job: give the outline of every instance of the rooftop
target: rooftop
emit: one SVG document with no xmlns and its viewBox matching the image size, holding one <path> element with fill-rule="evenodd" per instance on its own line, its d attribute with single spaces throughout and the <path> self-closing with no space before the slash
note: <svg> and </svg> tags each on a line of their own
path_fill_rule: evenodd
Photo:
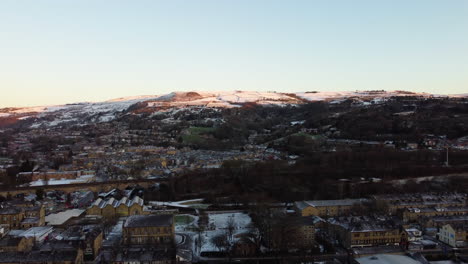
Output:
<svg viewBox="0 0 468 264">
<path fill-rule="evenodd" d="M 358 258 L 355 260 L 360 264 L 399 264 L 403 263 L 408 264 L 421 264 L 421 262 L 414 260 L 414 259 L 407 256 L 401 255 L 379 254 L 375 255 Z"/>
<path fill-rule="evenodd" d="M 302 209 L 308 206 L 316 207 L 335 206 L 351 206 L 355 204 L 363 203 L 364 202 L 368 200 L 364 199 L 342 199 L 340 200 L 313 200 L 296 202 L 296 206 L 301 209 Z"/>
<path fill-rule="evenodd" d="M 0 247 L 13 247 L 18 245 L 23 238 L 19 237 L 6 236 L 0 239 Z"/>
<path fill-rule="evenodd" d="M 377 200 L 383 200 L 388 202 L 392 204 L 407 205 L 409 206 L 414 205 L 417 207 L 417 205 L 429 205 L 436 206 L 442 204 L 464 204 L 467 199 L 468 194 L 464 193 L 454 193 L 416 193 L 402 194 L 394 195 L 396 194 L 380 195 L 376 195 L 372 197 Z"/>
<path fill-rule="evenodd" d="M 175 252 L 172 250 L 161 250 L 142 248 L 128 248 L 118 253 L 115 258 L 115 261 L 124 262 L 134 262 L 132 261 L 141 262 L 151 262 L 155 261 L 168 260 L 175 259 Z"/>
<path fill-rule="evenodd" d="M 129 217 L 128 217 L 124 224 L 124 227 L 151 227 L 168 226 L 172 226 L 173 222 L 173 215 L 134 215 Z"/>
<path fill-rule="evenodd" d="M 26 219 L 25 217 L 21 223 L 24 224 L 34 224 L 39 223 L 40 220 L 39 217 L 27 217 Z"/>
<path fill-rule="evenodd" d="M 119 207 L 123 203 L 126 207 L 130 207 L 134 204 L 138 204 L 143 207 L 144 202 L 142 198 L 136 196 L 132 199 L 128 199 L 127 197 L 123 197 L 122 199 L 118 200 L 112 197 L 110 198 L 104 198 L 106 199 L 99 198 L 91 205 L 94 206 L 98 206 L 99 208 L 103 208 L 109 205 L 115 208 Z"/>
<path fill-rule="evenodd" d="M 45 221 L 50 225 L 62 225 L 71 218 L 81 216 L 85 211 L 86 210 L 78 209 L 72 209 L 53 214 L 48 215 L 45 217 Z"/>
<path fill-rule="evenodd" d="M 386 217 L 382 216 L 382 217 L 355 216 L 354 216 L 350 217 L 344 217 L 332 218 L 328 220 L 329 223 L 340 226 L 346 229 L 351 232 L 359 232 L 380 231 L 385 231 L 398 229 L 397 222 L 396 218 Z"/>
<path fill-rule="evenodd" d="M 33 237 L 37 238 L 47 234 L 48 233 L 52 232 L 53 228 L 54 227 L 46 226 L 43 226 L 39 227 L 32 227 L 20 234 L 22 235 L 19 236 L 26 237 Z"/>
<path fill-rule="evenodd" d="M 420 213 L 439 212 L 468 212 L 468 208 L 467 206 L 463 206 L 461 207 L 429 207 L 419 208 L 415 207 L 411 208 L 407 208 L 407 211 L 415 213 Z"/>
<path fill-rule="evenodd" d="M 0 255 L 0 263 L 50 263 L 54 262 L 54 263 L 62 261 L 69 261 L 74 262 L 77 257 L 77 250 L 71 251 L 57 251 L 49 252 L 35 251 L 26 253 L 10 252 L 3 252 Z"/>
</svg>

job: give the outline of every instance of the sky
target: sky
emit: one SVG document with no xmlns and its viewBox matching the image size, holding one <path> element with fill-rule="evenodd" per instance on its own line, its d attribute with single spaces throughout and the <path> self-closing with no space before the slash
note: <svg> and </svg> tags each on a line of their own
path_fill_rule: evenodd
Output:
<svg viewBox="0 0 468 264">
<path fill-rule="evenodd" d="M 160 95 L 175 91 L 198 91 L 245 90 L 286 92 L 316 91 L 399 90 L 445 94 L 468 93 L 468 0 L 462 0 L 292 0 L 288 1 L 264 0 L 134 0 L 85 0 L 75 1 L 53 0 L 0 0 L 0 107 L 61 104 L 88 101 L 100 101 L 118 97 L 140 95 Z"/>
</svg>

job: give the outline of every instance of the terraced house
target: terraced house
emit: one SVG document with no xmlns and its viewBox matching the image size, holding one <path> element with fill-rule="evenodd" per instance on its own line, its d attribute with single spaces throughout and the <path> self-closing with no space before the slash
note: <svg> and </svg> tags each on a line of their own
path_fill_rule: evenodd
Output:
<svg viewBox="0 0 468 264">
<path fill-rule="evenodd" d="M 372 198 L 377 202 L 386 204 L 388 208 L 388 213 L 394 215 L 406 209 L 411 208 L 416 208 L 420 209 L 425 208 L 443 208 L 466 207 L 468 195 L 465 193 L 452 193 L 413 193 L 409 194 L 389 195 L 376 195 Z"/>
<path fill-rule="evenodd" d="M 0 224 L 2 225 L 6 225 L 11 229 L 16 229 L 20 227 L 21 227 L 21 223 L 24 217 L 24 213 L 23 212 L 20 208 L 10 207 L 2 208 L 0 208 Z"/>
<path fill-rule="evenodd" d="M 0 205 L 0 225 L 7 225 L 11 229 L 26 229 L 32 227 L 43 226 L 45 223 L 45 209 L 43 205 L 37 204 L 39 205 L 28 204 L 28 206 L 23 206 L 15 204 L 5 203 Z"/>
<path fill-rule="evenodd" d="M 412 208 L 408 208 L 403 211 L 403 221 L 416 221 L 422 218 L 428 218 L 438 216 L 453 216 L 468 215 L 468 206 L 462 207 L 440 207 Z"/>
</svg>

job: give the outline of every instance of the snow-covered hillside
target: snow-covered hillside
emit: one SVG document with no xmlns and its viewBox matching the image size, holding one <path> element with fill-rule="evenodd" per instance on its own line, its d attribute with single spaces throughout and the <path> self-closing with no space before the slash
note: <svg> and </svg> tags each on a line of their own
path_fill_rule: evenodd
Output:
<svg viewBox="0 0 468 264">
<path fill-rule="evenodd" d="M 50 126 L 54 126 L 71 122 L 73 123 L 84 124 L 92 122 L 107 122 L 112 120 L 120 113 L 126 110 L 131 106 L 137 103 L 142 103 L 141 108 L 145 108 L 152 112 L 156 112 L 173 108 L 196 107 L 225 108 L 239 107 L 247 103 L 254 103 L 262 105 L 278 105 L 299 104 L 316 101 L 327 101 L 334 103 L 342 101 L 346 99 L 352 99 L 363 104 L 378 103 L 386 100 L 391 97 L 398 96 L 438 97 L 447 95 L 434 95 L 426 93 L 415 93 L 400 91 L 365 91 L 343 92 L 311 92 L 289 93 L 264 92 L 246 91 L 226 91 L 204 92 L 192 91 L 194 92 L 175 92 L 160 96 L 152 95 L 127 97 L 114 99 L 103 102 L 89 103 L 81 103 L 53 106 L 48 106 L 13 108 L 8 108 L 0 109 L 0 119 L 32 120 L 31 127 Z M 468 95 L 449 95 L 455 97 L 465 97 Z"/>
<path fill-rule="evenodd" d="M 91 103 L 81 103 L 53 106 L 26 107 L 18 108 L 8 108 L 0 109 L 0 118 L 16 118 L 20 120 L 33 119 L 36 121 L 30 126 L 35 127 L 40 127 L 41 125 L 52 126 L 70 122 L 78 122 L 82 123 L 93 122 L 106 122 L 114 119 L 118 113 L 127 109 L 133 104 L 157 97 L 158 96 L 134 96 L 136 97 L 120 98 L 103 102 Z"/>
</svg>

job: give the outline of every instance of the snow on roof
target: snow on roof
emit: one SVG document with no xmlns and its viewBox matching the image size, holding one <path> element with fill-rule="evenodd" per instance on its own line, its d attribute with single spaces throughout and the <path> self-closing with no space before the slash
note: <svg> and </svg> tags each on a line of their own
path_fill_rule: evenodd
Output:
<svg viewBox="0 0 468 264">
<path fill-rule="evenodd" d="M 96 206 L 102 209 L 103 208 L 107 206 L 111 206 L 115 208 L 116 208 L 123 204 L 124 205 L 128 207 L 130 207 L 135 204 L 137 204 L 143 207 L 144 201 L 141 197 L 136 196 L 132 199 L 128 199 L 127 197 L 123 197 L 122 199 L 118 200 L 113 197 L 110 198 L 105 200 L 101 198 L 99 198 L 90 206 L 92 207 Z"/>
<path fill-rule="evenodd" d="M 71 218 L 80 216 L 86 211 L 82 209 L 71 209 L 65 211 L 53 214 L 48 215 L 45 217 L 45 221 L 50 225 L 61 225 L 63 224 Z"/>
<path fill-rule="evenodd" d="M 305 201 L 297 203 L 297 206 L 306 207 L 307 207 L 307 205 L 315 207 L 332 206 L 349 206 L 360 203 L 361 203 L 367 200 L 365 199 L 344 199 L 340 200 L 315 200 Z"/>
<path fill-rule="evenodd" d="M 21 234 L 22 234 L 26 231 L 24 230 L 10 230 L 8 233 L 8 235 L 13 236 L 21 236 Z"/>
<path fill-rule="evenodd" d="M 28 186 L 35 186 L 54 185 L 74 184 L 79 183 L 85 183 L 93 181 L 95 176 L 93 175 L 83 175 L 75 179 L 50 179 L 46 181 L 42 180 L 42 179 L 35 181 L 30 182 Z"/>
<path fill-rule="evenodd" d="M 204 199 L 193 199 L 191 200 L 176 201 L 170 202 L 166 202 L 154 201 L 148 202 L 151 204 L 149 205 L 168 206 L 184 208 L 190 208 L 193 204 L 202 203 Z"/>
<path fill-rule="evenodd" d="M 32 227 L 29 229 L 20 234 L 19 236 L 26 237 L 33 237 L 37 238 L 45 235 L 53 231 L 53 227 L 49 226 L 42 226 L 40 227 Z"/>
<path fill-rule="evenodd" d="M 377 254 L 379 255 L 375 255 L 358 258 L 355 260 L 360 264 L 399 264 L 403 263 L 408 264 L 421 264 L 421 262 L 415 260 L 407 256 L 399 255 L 381 254 Z"/>
<path fill-rule="evenodd" d="M 100 198 L 99 198 L 90 206 L 99 206 L 100 204 L 103 200 Z"/>
</svg>

